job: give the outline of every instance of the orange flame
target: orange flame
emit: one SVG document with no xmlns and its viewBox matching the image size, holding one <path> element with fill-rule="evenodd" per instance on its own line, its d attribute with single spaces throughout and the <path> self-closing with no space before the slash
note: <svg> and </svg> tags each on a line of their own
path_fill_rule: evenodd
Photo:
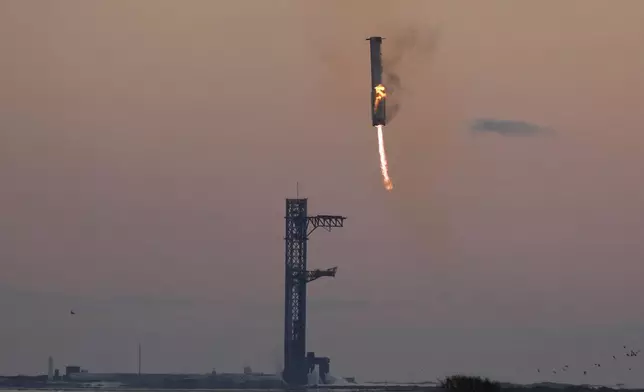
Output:
<svg viewBox="0 0 644 392">
<path fill-rule="evenodd" d="M 378 146 L 380 158 L 380 166 L 383 179 L 383 183 L 386 190 L 390 191 L 393 189 L 393 185 L 388 173 L 388 164 L 384 144 L 383 129 L 383 125 L 376 126 L 377 130 L 378 142 Z"/>
<path fill-rule="evenodd" d="M 385 90 L 385 86 L 381 84 L 378 85 L 374 87 L 375 93 L 374 110 L 374 114 L 377 110 L 379 104 L 382 99 L 386 98 L 387 95 Z"/>
</svg>

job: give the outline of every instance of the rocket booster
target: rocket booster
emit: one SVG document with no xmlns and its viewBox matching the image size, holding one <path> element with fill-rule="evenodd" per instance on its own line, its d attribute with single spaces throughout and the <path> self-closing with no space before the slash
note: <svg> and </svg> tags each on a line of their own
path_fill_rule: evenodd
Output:
<svg viewBox="0 0 644 392">
<path fill-rule="evenodd" d="M 381 46 L 383 38 L 374 36 L 366 39 L 366 40 L 370 41 L 370 54 L 371 76 L 371 102 L 372 124 L 373 126 L 386 125 L 386 112 L 385 108 L 386 104 L 385 94 L 385 90 L 382 83 L 382 75 L 383 69 L 381 51 Z"/>
</svg>

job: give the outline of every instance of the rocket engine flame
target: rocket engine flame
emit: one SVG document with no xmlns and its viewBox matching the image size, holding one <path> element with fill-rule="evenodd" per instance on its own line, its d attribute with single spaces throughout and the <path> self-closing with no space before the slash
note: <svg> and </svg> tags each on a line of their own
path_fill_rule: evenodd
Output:
<svg viewBox="0 0 644 392">
<path fill-rule="evenodd" d="M 386 98 L 387 95 L 385 90 L 385 86 L 381 84 L 378 85 L 374 87 L 375 92 L 374 109 L 374 113 L 377 111 L 379 104 L 382 99 Z"/>
<path fill-rule="evenodd" d="M 388 164 L 384 144 L 383 129 L 383 125 L 377 125 L 376 128 L 377 129 L 378 145 L 380 160 L 380 166 L 383 179 L 383 183 L 386 190 L 390 191 L 393 189 L 393 185 L 388 173 Z"/>
</svg>

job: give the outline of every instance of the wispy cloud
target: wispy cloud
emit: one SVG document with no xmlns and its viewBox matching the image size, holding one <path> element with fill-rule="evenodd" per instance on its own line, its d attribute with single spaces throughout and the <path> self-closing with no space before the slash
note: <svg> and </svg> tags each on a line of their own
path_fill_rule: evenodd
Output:
<svg viewBox="0 0 644 392">
<path fill-rule="evenodd" d="M 509 120 L 504 120 L 489 118 L 481 118 L 474 121 L 471 127 L 472 131 L 483 133 L 487 132 L 496 133 L 505 136 L 534 136 L 539 134 L 550 133 L 552 130 L 548 128 L 535 124 L 523 121 Z"/>
</svg>

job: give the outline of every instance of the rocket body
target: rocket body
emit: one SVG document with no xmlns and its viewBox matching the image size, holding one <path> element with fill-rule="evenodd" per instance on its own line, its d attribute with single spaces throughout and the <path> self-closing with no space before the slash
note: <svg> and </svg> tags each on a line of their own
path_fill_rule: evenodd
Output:
<svg viewBox="0 0 644 392">
<path fill-rule="evenodd" d="M 382 75 L 383 71 L 381 51 L 382 37 L 371 37 L 366 39 L 370 42 L 370 54 L 371 76 L 371 102 L 372 124 L 373 126 L 386 125 L 386 98 L 380 99 L 377 103 L 377 87 L 382 85 Z"/>
</svg>

